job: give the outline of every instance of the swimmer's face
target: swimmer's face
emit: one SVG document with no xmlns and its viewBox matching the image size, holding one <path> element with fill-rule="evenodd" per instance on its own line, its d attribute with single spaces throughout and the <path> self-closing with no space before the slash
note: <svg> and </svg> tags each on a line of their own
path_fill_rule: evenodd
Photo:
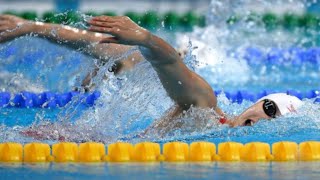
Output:
<svg viewBox="0 0 320 180">
<path fill-rule="evenodd" d="M 229 124 L 233 127 L 240 126 L 250 126 L 262 119 L 272 119 L 264 112 L 263 107 L 263 101 L 261 101 L 257 103 L 250 107 L 234 119 L 236 120 Z"/>
</svg>

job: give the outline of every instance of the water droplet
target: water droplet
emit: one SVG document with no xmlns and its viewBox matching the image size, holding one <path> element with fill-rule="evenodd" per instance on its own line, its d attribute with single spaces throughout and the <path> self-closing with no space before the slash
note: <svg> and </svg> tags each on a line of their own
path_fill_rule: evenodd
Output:
<svg viewBox="0 0 320 180">
<path fill-rule="evenodd" d="M 161 23 L 161 24 L 164 29 L 165 25 L 164 21 L 161 22 Z"/>
</svg>

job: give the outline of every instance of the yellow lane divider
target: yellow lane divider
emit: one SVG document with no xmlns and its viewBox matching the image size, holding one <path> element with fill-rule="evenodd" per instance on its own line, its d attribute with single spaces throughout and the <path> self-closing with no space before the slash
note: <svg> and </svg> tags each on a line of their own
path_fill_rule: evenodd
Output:
<svg viewBox="0 0 320 180">
<path fill-rule="evenodd" d="M 78 145 L 75 143 L 67 142 L 63 142 L 61 143 L 53 144 L 52 147 L 52 156 L 55 157 L 54 160 L 56 162 L 77 162 L 78 160 Z"/>
<path fill-rule="evenodd" d="M 207 142 L 194 142 L 190 144 L 190 161 L 210 161 L 217 160 L 219 159 L 217 155 L 216 154 L 216 148 L 215 144 Z"/>
<path fill-rule="evenodd" d="M 153 162 L 157 161 L 161 159 L 161 154 L 160 145 L 156 143 L 144 142 L 143 143 L 139 143 L 134 146 L 133 153 L 133 157 L 134 161 L 143 162 Z M 117 153 L 116 151 L 115 153 Z"/>
<path fill-rule="evenodd" d="M 243 148 L 243 144 L 234 142 L 223 142 L 225 143 L 220 143 L 218 146 L 218 154 L 219 160 L 224 161 L 240 161 L 241 159 L 240 155 Z"/>
<path fill-rule="evenodd" d="M 79 162 L 102 162 L 104 157 L 105 157 L 106 153 L 105 152 L 105 148 L 104 144 L 100 143 L 91 142 L 87 142 L 85 143 L 81 143 L 79 146 Z"/>
<path fill-rule="evenodd" d="M 133 160 L 133 154 L 134 148 L 132 144 L 128 143 L 118 142 L 120 143 L 110 144 L 108 147 L 108 157 L 107 155 L 104 159 L 107 161 L 112 162 L 128 162 Z"/>
<path fill-rule="evenodd" d="M 181 142 L 173 142 L 165 143 L 162 148 L 162 154 L 160 144 L 149 142 L 138 143 L 134 145 L 130 143 L 120 142 L 108 145 L 106 155 L 106 147 L 103 143 L 89 142 L 78 144 L 70 142 L 64 142 L 53 144 L 50 149 L 50 144 L 33 142 L 23 145 L 18 143 L 10 142 L 0 144 L 0 162 L 15 162 L 38 163 L 55 162 L 59 163 L 70 162 L 155 162 L 163 161 L 168 162 L 200 162 L 223 161 L 246 161 L 250 162 L 283 161 L 309 161 L 320 160 L 320 142 L 316 141 L 308 141 L 298 144 L 294 142 L 284 141 L 273 143 L 271 149 L 269 144 L 261 142 L 252 142 L 245 144 L 234 142 L 226 142 L 218 144 L 218 149 L 214 143 L 200 141 L 189 144 Z"/>
<path fill-rule="evenodd" d="M 48 144 L 40 143 L 29 143 L 24 146 L 24 162 L 49 162 L 53 160 L 53 158 L 50 154 L 51 150 L 49 145 Z M 3 153 L 5 153 L 4 151 Z"/>
<path fill-rule="evenodd" d="M 23 146 L 21 144 L 17 143 L 3 143 L 1 144 L 0 145 L 0 161 L 3 162 L 19 162 L 23 161 Z"/>
<path fill-rule="evenodd" d="M 272 145 L 272 150 L 275 162 L 276 161 L 288 161 L 297 160 L 298 158 L 298 144 L 294 142 L 277 142 Z M 303 151 L 304 150 L 300 151 L 303 152 Z"/>
<path fill-rule="evenodd" d="M 245 144 L 241 150 L 240 159 L 244 161 L 263 161 L 272 160 L 273 158 L 272 154 L 271 156 L 270 148 L 269 144 L 260 142 L 253 142 Z"/>
<path fill-rule="evenodd" d="M 309 142 L 304 142 L 300 143 L 299 147 L 300 153 L 300 159 L 305 161 L 314 160 L 320 160 L 320 142 L 314 141 L 307 141 Z"/>
</svg>

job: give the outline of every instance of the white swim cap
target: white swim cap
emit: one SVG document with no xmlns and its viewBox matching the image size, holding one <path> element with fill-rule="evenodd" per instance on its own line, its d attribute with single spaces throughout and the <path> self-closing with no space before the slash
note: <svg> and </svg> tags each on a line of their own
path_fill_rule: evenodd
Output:
<svg viewBox="0 0 320 180">
<path fill-rule="evenodd" d="M 303 103 L 301 100 L 294 96 L 288 95 L 284 93 L 273 93 L 275 94 L 270 94 L 259 99 L 257 102 L 261 101 L 265 99 L 267 99 L 271 100 L 276 103 L 277 106 L 280 111 L 281 115 L 282 115 L 286 114 L 290 112 L 295 112 Z"/>
</svg>

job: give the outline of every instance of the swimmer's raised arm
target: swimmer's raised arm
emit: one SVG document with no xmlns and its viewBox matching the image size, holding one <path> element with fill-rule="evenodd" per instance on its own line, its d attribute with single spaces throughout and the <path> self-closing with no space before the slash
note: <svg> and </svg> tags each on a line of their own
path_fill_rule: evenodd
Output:
<svg viewBox="0 0 320 180">
<path fill-rule="evenodd" d="M 207 107 L 215 109 L 222 113 L 217 107 L 217 99 L 212 89 L 207 82 L 195 73 L 188 69 L 175 49 L 162 39 L 150 33 L 150 32 L 136 24 L 127 17 L 119 16 L 115 17 L 105 16 L 98 16 L 100 17 L 95 17 L 88 23 L 92 25 L 89 30 L 111 34 L 114 37 L 107 37 L 100 42 L 111 43 L 115 43 L 131 45 L 138 45 L 141 47 L 142 53 L 151 64 L 156 71 L 160 79 L 163 86 L 171 98 L 184 110 L 189 109 L 192 105 L 200 107 Z"/>
</svg>

